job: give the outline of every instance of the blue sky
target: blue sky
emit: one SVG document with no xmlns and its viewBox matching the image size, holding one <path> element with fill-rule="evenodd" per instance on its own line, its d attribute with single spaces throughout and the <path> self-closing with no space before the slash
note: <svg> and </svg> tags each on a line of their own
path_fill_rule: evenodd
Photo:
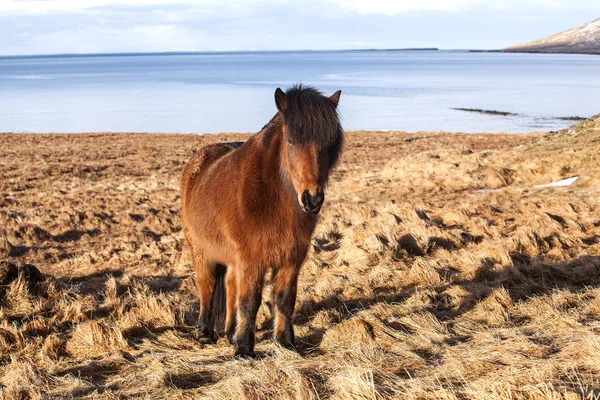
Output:
<svg viewBox="0 0 600 400">
<path fill-rule="evenodd" d="M 0 55 L 74 53 L 178 51 L 231 50 L 280 50 L 425 47 L 495 49 L 535 39 L 585 23 L 600 17 L 600 0 L 395 0 L 294 0 L 197 0 L 0 0 Z"/>
</svg>

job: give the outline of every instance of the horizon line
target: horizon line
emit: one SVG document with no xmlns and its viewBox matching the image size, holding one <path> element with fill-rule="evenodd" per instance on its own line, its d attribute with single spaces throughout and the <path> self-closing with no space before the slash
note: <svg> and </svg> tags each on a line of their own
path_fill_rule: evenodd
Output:
<svg viewBox="0 0 600 400">
<path fill-rule="evenodd" d="M 84 57 L 121 56 L 141 56 L 164 55 L 199 55 L 222 54 L 272 53 L 305 53 L 310 52 L 314 53 L 335 52 L 379 52 L 422 51 L 437 51 L 460 52 L 499 52 L 502 50 L 496 49 L 442 49 L 435 47 L 413 47 L 409 48 L 370 48 L 348 49 L 329 49 L 315 50 L 311 49 L 291 50 L 219 50 L 175 51 L 125 52 L 71 53 L 26 54 L 12 54 L 0 55 L 0 58 L 23 58 Z"/>
</svg>

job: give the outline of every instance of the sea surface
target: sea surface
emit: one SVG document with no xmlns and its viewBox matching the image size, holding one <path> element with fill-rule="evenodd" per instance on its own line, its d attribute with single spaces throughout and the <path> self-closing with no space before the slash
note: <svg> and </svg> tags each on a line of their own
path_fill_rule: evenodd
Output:
<svg viewBox="0 0 600 400">
<path fill-rule="evenodd" d="M 513 54 L 458 51 L 340 51 L 306 52 L 256 52 L 58 56 L 0 57 L 0 132 L 185 132 L 202 133 L 258 131 L 276 112 L 273 96 L 276 87 L 286 88 L 297 82 L 310 84 L 327 94 L 342 89 L 340 110 L 344 129 L 473 132 L 522 132 L 561 129 L 574 123 L 559 117 L 589 117 L 600 112 L 600 55 Z M 509 112 L 517 115 L 501 116 L 460 111 L 452 108 L 484 109 Z"/>
</svg>

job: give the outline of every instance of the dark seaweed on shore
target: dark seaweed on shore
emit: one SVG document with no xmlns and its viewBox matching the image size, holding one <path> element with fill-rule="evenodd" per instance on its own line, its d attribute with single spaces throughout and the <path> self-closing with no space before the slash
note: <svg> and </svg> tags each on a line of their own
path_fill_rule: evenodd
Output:
<svg viewBox="0 0 600 400">
<path fill-rule="evenodd" d="M 587 119 L 587 118 L 576 116 L 567 116 L 565 117 L 557 117 L 556 119 L 560 120 L 571 121 L 582 121 Z"/>
<path fill-rule="evenodd" d="M 478 113 L 490 115 L 511 116 L 515 116 L 520 114 L 515 113 L 502 111 L 492 110 L 479 109 L 467 108 L 452 108 L 450 109 L 461 111 Z"/>
<path fill-rule="evenodd" d="M 517 116 L 522 114 L 503 111 L 493 110 L 480 109 L 468 108 L 450 108 L 453 110 L 469 112 L 484 114 L 490 115 L 505 116 Z M 576 116 L 565 116 L 563 117 L 551 117 L 546 119 L 551 119 L 567 121 L 582 121 L 587 118 Z"/>
</svg>

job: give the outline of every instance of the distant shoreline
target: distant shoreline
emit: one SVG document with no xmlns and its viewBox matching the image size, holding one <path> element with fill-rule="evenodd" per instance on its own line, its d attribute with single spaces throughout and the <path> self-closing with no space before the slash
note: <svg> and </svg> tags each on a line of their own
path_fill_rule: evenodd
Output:
<svg viewBox="0 0 600 400">
<path fill-rule="evenodd" d="M 299 53 L 333 53 L 356 52 L 383 52 L 440 51 L 440 48 L 430 47 L 423 48 L 407 48 L 371 49 L 347 49 L 325 50 L 254 50 L 200 51 L 184 51 L 162 52 L 134 52 L 112 53 L 68 53 L 50 54 L 28 55 L 0 55 L 0 59 L 31 58 L 65 58 L 88 57 L 117 57 L 140 56 L 168 56 L 191 55 L 212 55 L 235 54 L 266 54 Z M 467 51 L 465 50 L 446 50 L 449 51 Z"/>
<path fill-rule="evenodd" d="M 152 52 L 135 52 L 113 53 L 70 53 L 48 54 L 22 55 L 0 55 L 0 60 L 5 59 L 25 59 L 48 58 L 109 57 L 127 57 L 136 56 L 140 57 L 151 56 L 183 56 L 204 55 L 209 56 L 234 54 L 272 54 L 315 53 L 344 53 L 367 52 L 423 52 L 427 51 L 438 52 L 485 53 L 517 53 L 540 54 L 571 54 L 594 55 L 600 55 L 600 51 L 596 52 L 592 51 L 586 52 L 560 51 L 528 50 L 484 49 L 442 49 L 435 47 L 424 47 L 422 48 L 397 48 L 379 49 L 375 48 L 363 49 L 345 49 L 323 50 L 260 50 L 194 51 Z"/>
</svg>

